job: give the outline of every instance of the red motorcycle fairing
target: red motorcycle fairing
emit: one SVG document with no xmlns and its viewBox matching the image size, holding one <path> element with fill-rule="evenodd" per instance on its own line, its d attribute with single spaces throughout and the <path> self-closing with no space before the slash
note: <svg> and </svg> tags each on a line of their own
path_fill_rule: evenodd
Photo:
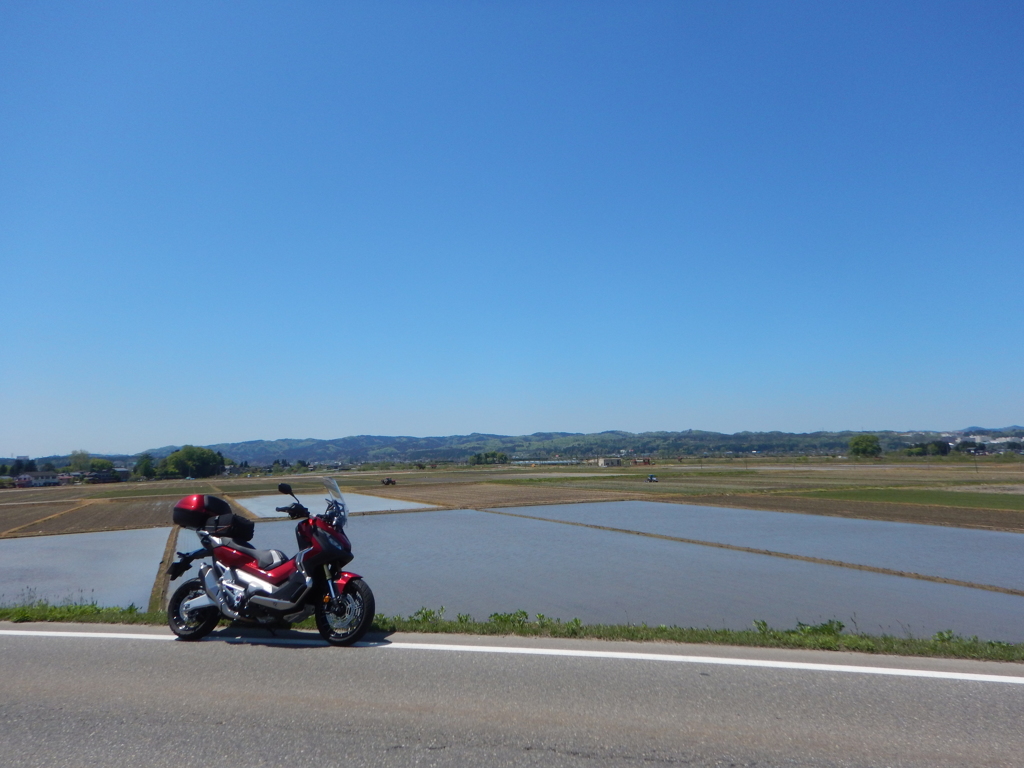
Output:
<svg viewBox="0 0 1024 768">
<path fill-rule="evenodd" d="M 351 545 L 349 540 L 342 530 L 336 528 L 319 518 L 307 518 L 296 527 L 296 537 L 302 556 L 303 567 L 308 570 L 317 569 L 326 564 L 333 564 L 338 568 L 342 567 L 352 560 Z"/>
<path fill-rule="evenodd" d="M 351 552 L 351 543 L 343 531 L 330 525 L 319 518 L 307 518 L 299 523 L 296 529 L 296 535 L 306 569 L 317 568 L 326 563 L 336 563 L 342 567 L 352 559 Z M 234 548 L 227 543 L 214 549 L 214 556 L 218 562 L 228 567 L 236 568 L 275 586 L 280 586 L 292 576 L 297 569 L 295 558 L 291 558 L 271 569 L 265 571 L 259 567 L 257 560 L 248 553 Z M 342 587 L 351 579 L 346 579 Z M 329 543 L 328 538 L 334 541 Z"/>
<path fill-rule="evenodd" d="M 340 593 L 342 592 L 349 582 L 358 579 L 362 579 L 361 575 L 349 572 L 343 572 L 333 581 L 336 586 L 336 590 Z"/>
<path fill-rule="evenodd" d="M 234 549 L 226 545 L 214 548 L 214 556 L 218 562 L 229 567 L 238 568 L 254 576 L 277 586 L 286 581 L 296 570 L 296 566 L 294 558 L 287 560 L 274 568 L 266 571 L 260 569 L 256 564 L 256 560 L 248 554 Z"/>
<path fill-rule="evenodd" d="M 296 536 L 301 550 L 313 546 L 314 550 L 311 554 L 319 554 L 322 549 L 316 539 L 315 532 L 319 530 L 339 540 L 342 544 L 344 549 L 351 550 L 351 544 L 343 530 L 335 528 L 319 518 L 306 518 L 296 527 Z"/>
</svg>

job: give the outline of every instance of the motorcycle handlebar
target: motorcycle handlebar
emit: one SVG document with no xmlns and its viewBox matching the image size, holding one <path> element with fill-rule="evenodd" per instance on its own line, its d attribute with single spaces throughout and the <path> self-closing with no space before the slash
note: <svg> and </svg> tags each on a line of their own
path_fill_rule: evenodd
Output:
<svg viewBox="0 0 1024 768">
<path fill-rule="evenodd" d="M 296 502 L 291 505 L 284 507 L 275 507 L 276 511 L 285 513 L 294 519 L 309 516 L 309 510 L 299 502 Z"/>
</svg>

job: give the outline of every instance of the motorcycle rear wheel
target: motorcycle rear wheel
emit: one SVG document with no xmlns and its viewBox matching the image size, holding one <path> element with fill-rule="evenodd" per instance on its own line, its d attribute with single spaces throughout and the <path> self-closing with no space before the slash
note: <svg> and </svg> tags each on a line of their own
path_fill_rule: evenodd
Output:
<svg viewBox="0 0 1024 768">
<path fill-rule="evenodd" d="M 319 632 L 330 645 L 345 646 L 353 644 L 363 637 L 373 622 L 375 611 L 375 600 L 370 588 L 361 578 L 348 582 L 336 605 L 330 598 L 329 593 L 325 588 L 321 598 L 316 601 L 314 609 L 316 625 Z"/>
<path fill-rule="evenodd" d="M 183 641 L 196 641 L 210 633 L 218 624 L 220 617 L 220 610 L 215 607 L 202 608 L 187 613 L 183 611 L 182 604 L 195 597 L 205 594 L 203 582 L 197 578 L 185 582 L 175 591 L 168 604 L 167 616 L 170 629 Z"/>
</svg>

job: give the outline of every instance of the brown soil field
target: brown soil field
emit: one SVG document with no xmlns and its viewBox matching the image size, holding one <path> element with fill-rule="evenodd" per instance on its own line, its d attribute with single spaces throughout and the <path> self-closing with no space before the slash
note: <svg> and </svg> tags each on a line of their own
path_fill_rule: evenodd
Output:
<svg viewBox="0 0 1024 768">
<path fill-rule="evenodd" d="M 82 503 L 81 501 L 58 503 L 6 505 L 0 506 L 0 538 L 24 535 L 22 527 L 52 515 L 64 512 Z"/>
<path fill-rule="evenodd" d="M 117 530 L 172 526 L 171 513 L 173 502 L 165 500 L 133 500 L 129 501 L 98 501 L 83 506 L 79 509 L 42 521 L 37 525 L 30 525 L 16 532 L 18 536 L 76 533 L 111 530 Z"/>
<path fill-rule="evenodd" d="M 380 488 L 374 495 L 447 507 L 472 508 L 508 507 L 567 503 L 622 500 L 647 497 L 643 494 L 628 492 L 608 491 L 556 486 L 542 486 L 538 487 L 491 483 L 459 483 L 444 485 L 425 484 Z"/>
<path fill-rule="evenodd" d="M 0 504 L 21 503 L 48 501 L 70 500 L 84 497 L 90 491 L 94 491 L 103 486 L 63 486 L 57 487 L 14 489 L 0 489 Z"/>
</svg>

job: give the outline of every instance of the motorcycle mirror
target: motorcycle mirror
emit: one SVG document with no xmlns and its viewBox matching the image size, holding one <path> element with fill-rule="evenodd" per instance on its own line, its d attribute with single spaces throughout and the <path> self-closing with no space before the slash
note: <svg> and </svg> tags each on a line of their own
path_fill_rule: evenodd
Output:
<svg viewBox="0 0 1024 768">
<path fill-rule="evenodd" d="M 290 485 L 286 483 L 281 483 L 277 486 L 280 493 L 287 495 L 293 495 L 292 489 Z"/>
</svg>

